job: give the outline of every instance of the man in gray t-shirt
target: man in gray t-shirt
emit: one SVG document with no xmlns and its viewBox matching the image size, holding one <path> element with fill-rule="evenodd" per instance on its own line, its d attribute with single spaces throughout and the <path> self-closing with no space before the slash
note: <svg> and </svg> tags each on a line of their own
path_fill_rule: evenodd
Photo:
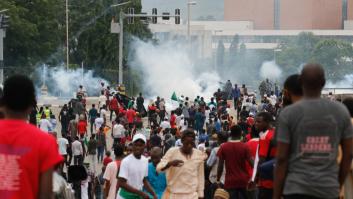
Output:
<svg viewBox="0 0 353 199">
<path fill-rule="evenodd" d="M 321 66 L 310 64 L 305 66 L 300 76 L 304 94 L 304 98 L 300 101 L 284 109 L 279 116 L 276 134 L 277 138 L 277 161 L 275 173 L 274 198 L 279 199 L 283 193 L 284 199 L 291 198 L 304 198 L 308 197 L 327 198 L 338 198 L 340 189 L 349 170 L 351 161 L 353 132 L 349 114 L 347 109 L 341 104 L 320 98 L 321 90 L 325 83 L 324 72 Z M 338 149 L 340 144 L 342 148 L 342 160 L 340 165 L 337 164 Z"/>
</svg>

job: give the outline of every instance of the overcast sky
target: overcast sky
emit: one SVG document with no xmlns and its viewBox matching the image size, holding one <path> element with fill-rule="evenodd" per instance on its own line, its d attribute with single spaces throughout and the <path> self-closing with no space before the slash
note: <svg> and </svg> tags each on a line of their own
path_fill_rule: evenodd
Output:
<svg viewBox="0 0 353 199">
<path fill-rule="evenodd" d="M 170 12 L 171 14 L 175 14 L 174 13 L 175 8 L 180 8 L 181 10 L 181 14 L 182 18 L 186 18 L 187 14 L 187 10 L 186 9 L 188 0 L 142 0 L 142 5 L 144 13 L 145 12 L 151 13 L 152 12 L 152 8 L 157 8 L 159 15 L 163 12 Z M 220 0 L 195 0 L 197 3 L 197 5 L 192 6 L 192 19 L 196 19 L 200 17 L 201 16 L 205 17 L 209 15 L 213 16 L 218 20 L 223 20 L 224 12 L 224 1 Z"/>
</svg>

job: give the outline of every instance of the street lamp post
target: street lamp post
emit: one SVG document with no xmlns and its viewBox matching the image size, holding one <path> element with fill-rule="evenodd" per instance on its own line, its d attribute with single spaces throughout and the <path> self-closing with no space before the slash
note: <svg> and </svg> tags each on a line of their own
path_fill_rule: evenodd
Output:
<svg viewBox="0 0 353 199">
<path fill-rule="evenodd" d="M 70 69 L 69 68 L 69 26 L 68 28 L 69 22 L 69 18 L 68 13 L 69 15 L 68 11 L 69 13 L 68 6 L 68 0 L 66 0 L 66 12 L 65 10 L 66 16 L 66 70 Z"/>
<path fill-rule="evenodd" d="M 120 28 L 119 37 L 119 45 L 118 70 L 118 80 L 119 85 L 122 85 L 123 83 L 123 68 L 122 64 L 123 58 L 123 24 L 124 14 L 122 10 L 120 10 L 119 17 L 119 24 Z M 125 2 L 118 4 L 111 5 L 111 7 L 117 7 L 131 3 L 131 1 L 127 1 L 129 2 Z"/>
<path fill-rule="evenodd" d="M 191 1 L 189 0 L 187 4 L 188 13 L 187 24 L 188 22 L 187 27 L 187 35 L 189 42 L 190 40 L 190 26 L 191 10 L 191 5 L 196 5 L 196 1 Z"/>
<path fill-rule="evenodd" d="M 274 63 L 277 64 L 277 56 L 276 55 L 277 53 L 283 51 L 281 49 L 277 48 L 275 49 L 274 50 Z"/>
</svg>

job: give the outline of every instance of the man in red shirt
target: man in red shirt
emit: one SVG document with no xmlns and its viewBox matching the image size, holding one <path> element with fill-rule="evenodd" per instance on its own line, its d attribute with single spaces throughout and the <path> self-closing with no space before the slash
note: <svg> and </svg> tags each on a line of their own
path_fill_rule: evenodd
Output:
<svg viewBox="0 0 353 199">
<path fill-rule="evenodd" d="M 276 149 L 273 143 L 274 141 L 274 130 L 271 126 L 271 122 L 273 119 L 271 114 L 267 112 L 261 112 L 257 114 L 255 121 L 255 127 L 259 134 L 259 154 L 258 152 L 259 158 L 259 184 L 258 182 L 259 190 L 259 199 L 265 199 L 272 198 L 273 192 L 273 174 L 269 173 L 266 173 L 266 178 L 263 174 L 260 167 L 264 168 L 263 164 L 267 162 L 270 163 L 269 161 L 273 161 L 276 154 Z"/>
<path fill-rule="evenodd" d="M 1 106 L 4 111 L 5 119 L 0 121 L 0 163 L 1 167 L 0 172 L 0 198 L 13 199 L 22 199 L 53 198 L 52 177 L 56 165 L 63 161 L 63 157 L 59 153 L 55 139 L 50 135 L 44 132 L 32 125 L 27 123 L 28 116 L 32 109 L 36 105 L 35 90 L 32 81 L 24 76 L 16 75 L 9 78 L 5 81 L 3 96 L 1 99 Z"/>
<path fill-rule="evenodd" d="M 87 132 L 87 124 L 86 120 L 80 120 L 78 123 L 77 127 L 78 131 L 80 137 L 86 134 Z"/>
<path fill-rule="evenodd" d="M 224 164 L 225 164 L 226 171 L 224 188 L 227 190 L 230 195 L 230 198 L 247 198 L 246 194 L 246 190 L 250 177 L 247 171 L 246 163 L 253 164 L 252 162 L 250 151 L 247 145 L 241 141 L 242 130 L 240 126 L 236 125 L 231 127 L 231 131 L 230 135 L 231 137 L 230 141 L 222 144 L 217 153 L 218 158 L 219 156 L 219 161 L 217 175 L 217 182 L 219 183 L 222 175 Z"/>
<path fill-rule="evenodd" d="M 116 97 L 117 96 L 113 96 L 113 97 L 110 102 L 109 104 L 110 114 L 110 121 L 112 121 L 113 112 L 115 113 L 116 117 L 118 117 L 119 109 L 118 105 L 118 101 Z"/>
<path fill-rule="evenodd" d="M 171 111 L 170 125 L 172 129 L 176 129 L 177 128 L 176 125 L 176 116 L 174 111 Z"/>
<path fill-rule="evenodd" d="M 134 121 L 136 114 L 135 110 L 131 107 L 127 110 L 126 115 L 130 130 L 131 129 L 132 129 L 134 122 Z"/>
</svg>

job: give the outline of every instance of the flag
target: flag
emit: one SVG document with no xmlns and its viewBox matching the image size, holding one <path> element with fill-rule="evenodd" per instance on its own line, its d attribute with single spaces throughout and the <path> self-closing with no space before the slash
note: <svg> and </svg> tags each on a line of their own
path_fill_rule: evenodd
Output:
<svg viewBox="0 0 353 199">
<path fill-rule="evenodd" d="M 177 96 L 175 92 L 174 91 L 171 97 L 171 100 L 175 101 L 179 101 L 178 100 Z"/>
</svg>

